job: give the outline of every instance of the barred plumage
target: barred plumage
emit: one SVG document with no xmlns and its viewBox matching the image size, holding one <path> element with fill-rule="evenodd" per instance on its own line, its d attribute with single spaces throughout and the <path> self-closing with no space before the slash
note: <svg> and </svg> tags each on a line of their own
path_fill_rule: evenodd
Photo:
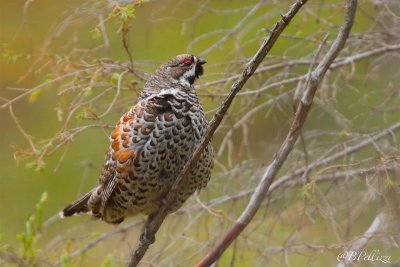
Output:
<svg viewBox="0 0 400 267">
<path fill-rule="evenodd" d="M 61 216 L 69 216 L 81 212 L 92 212 L 93 216 L 100 218 L 106 222 L 116 224 L 122 222 L 125 217 L 133 216 L 140 213 L 149 215 L 157 210 L 163 198 L 199 143 L 208 126 L 203 110 L 193 86 L 194 81 L 202 74 L 204 61 L 193 55 L 186 54 L 175 57 L 165 64 L 161 66 L 145 85 L 138 102 L 133 108 L 122 116 L 110 138 L 111 144 L 106 155 L 104 163 L 97 186 L 83 197 L 65 208 L 62 212 Z M 179 188 L 177 201 L 169 208 L 171 212 L 177 210 L 186 200 L 195 191 L 205 187 L 209 181 L 213 164 L 213 151 L 210 143 L 205 150 L 196 166 L 191 172 L 188 183 Z"/>
</svg>

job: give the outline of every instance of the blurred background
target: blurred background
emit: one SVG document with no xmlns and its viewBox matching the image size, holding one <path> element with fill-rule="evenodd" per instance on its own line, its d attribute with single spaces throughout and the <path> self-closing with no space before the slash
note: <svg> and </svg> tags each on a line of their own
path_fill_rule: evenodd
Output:
<svg viewBox="0 0 400 267">
<path fill-rule="evenodd" d="M 173 0 L 133 1 L 104 1 L 0 0 L 0 169 L 0 266 L 122 266 L 136 243 L 145 218 L 135 217 L 116 227 L 82 216 L 61 220 L 56 215 L 64 206 L 90 189 L 97 180 L 109 142 L 108 137 L 119 117 L 135 103 L 146 78 L 161 64 L 178 54 L 189 52 L 206 58 L 205 75 L 195 84 L 209 120 L 229 91 L 230 87 L 283 13 L 287 12 L 294 1 L 247 1 L 231 0 L 211 1 Z M 300 140 L 277 177 L 278 181 L 251 224 L 225 253 L 216 266 L 336 266 L 338 254 L 352 249 L 391 257 L 392 266 L 400 265 L 399 200 L 400 58 L 400 2 L 395 0 L 360 0 L 354 26 L 346 45 L 319 88 Z M 252 78 L 245 85 L 213 139 L 216 154 L 214 171 L 207 189 L 192 197 L 181 210 L 167 218 L 157 236 L 157 241 L 146 255 L 142 266 L 190 266 L 195 264 L 225 232 L 242 212 L 266 167 L 286 136 L 292 120 L 297 97 L 302 91 L 310 66 L 324 55 L 341 25 L 345 11 L 345 1 L 308 1 L 294 18 Z M 360 266 L 382 266 L 382 260 L 356 262 Z M 321 42 L 328 33 L 327 41 L 316 60 L 315 55 Z"/>
</svg>

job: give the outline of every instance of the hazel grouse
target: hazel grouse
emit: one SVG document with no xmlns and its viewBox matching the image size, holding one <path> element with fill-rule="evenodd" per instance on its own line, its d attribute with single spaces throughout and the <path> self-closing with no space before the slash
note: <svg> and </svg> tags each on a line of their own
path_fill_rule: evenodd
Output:
<svg viewBox="0 0 400 267">
<path fill-rule="evenodd" d="M 175 57 L 159 67 L 146 83 L 139 97 L 138 103 L 121 117 L 110 137 L 110 146 L 106 154 L 105 159 L 98 182 L 92 190 L 62 210 L 61 217 L 70 216 L 77 213 L 90 213 L 108 223 L 119 224 L 126 218 L 140 213 L 149 215 L 157 211 L 164 197 L 197 146 L 205 133 L 208 125 L 201 105 L 193 85 L 196 79 L 203 74 L 203 65 L 207 62 L 194 55 L 188 54 L 183 54 Z M 210 143 L 202 154 L 196 166 L 191 172 L 187 183 L 180 188 L 176 201 L 169 209 L 170 212 L 176 211 L 195 191 L 204 188 L 209 181 L 213 164 L 213 150 Z"/>
</svg>

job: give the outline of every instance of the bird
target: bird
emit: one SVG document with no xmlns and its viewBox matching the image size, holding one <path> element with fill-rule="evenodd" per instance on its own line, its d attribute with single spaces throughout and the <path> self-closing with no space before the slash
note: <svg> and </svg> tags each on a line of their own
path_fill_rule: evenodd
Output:
<svg viewBox="0 0 400 267">
<path fill-rule="evenodd" d="M 208 125 L 202 106 L 194 87 L 194 82 L 203 74 L 206 61 L 195 55 L 189 54 L 182 54 L 174 57 L 167 62 L 161 65 L 145 84 L 136 104 L 120 118 L 110 137 L 110 145 L 106 153 L 104 163 L 97 182 L 94 188 L 77 200 L 63 209 L 60 213 L 60 217 L 68 217 L 76 214 L 87 213 L 110 224 L 120 224 L 125 218 L 134 216 L 138 214 L 151 215 L 155 214 L 161 206 L 172 185 L 205 135 Z M 213 167 L 213 149 L 210 142 L 204 150 L 195 166 L 190 172 L 187 182 L 178 188 L 176 200 L 168 207 L 168 214 L 177 211 L 193 193 L 206 187 L 209 181 Z"/>
</svg>

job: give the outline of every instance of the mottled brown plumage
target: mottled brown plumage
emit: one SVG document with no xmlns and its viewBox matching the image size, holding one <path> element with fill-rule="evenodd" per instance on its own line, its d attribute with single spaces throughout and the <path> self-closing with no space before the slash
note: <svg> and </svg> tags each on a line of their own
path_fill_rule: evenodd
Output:
<svg viewBox="0 0 400 267">
<path fill-rule="evenodd" d="M 145 85 L 137 104 L 121 117 L 110 137 L 111 144 L 106 155 L 104 164 L 96 187 L 81 198 L 68 206 L 61 212 L 61 216 L 70 216 L 76 213 L 89 212 L 108 223 L 120 223 L 127 217 L 140 213 L 148 215 L 157 211 L 164 197 L 205 133 L 208 124 L 205 118 L 203 110 L 193 86 L 194 81 L 202 74 L 204 61 L 193 55 L 184 54 L 177 56 L 158 68 Z M 203 153 L 195 168 L 191 172 L 188 183 L 180 188 L 176 202 L 168 209 L 172 212 L 178 209 L 195 191 L 205 187 L 209 181 L 213 164 L 213 151 L 210 143 Z"/>
</svg>

